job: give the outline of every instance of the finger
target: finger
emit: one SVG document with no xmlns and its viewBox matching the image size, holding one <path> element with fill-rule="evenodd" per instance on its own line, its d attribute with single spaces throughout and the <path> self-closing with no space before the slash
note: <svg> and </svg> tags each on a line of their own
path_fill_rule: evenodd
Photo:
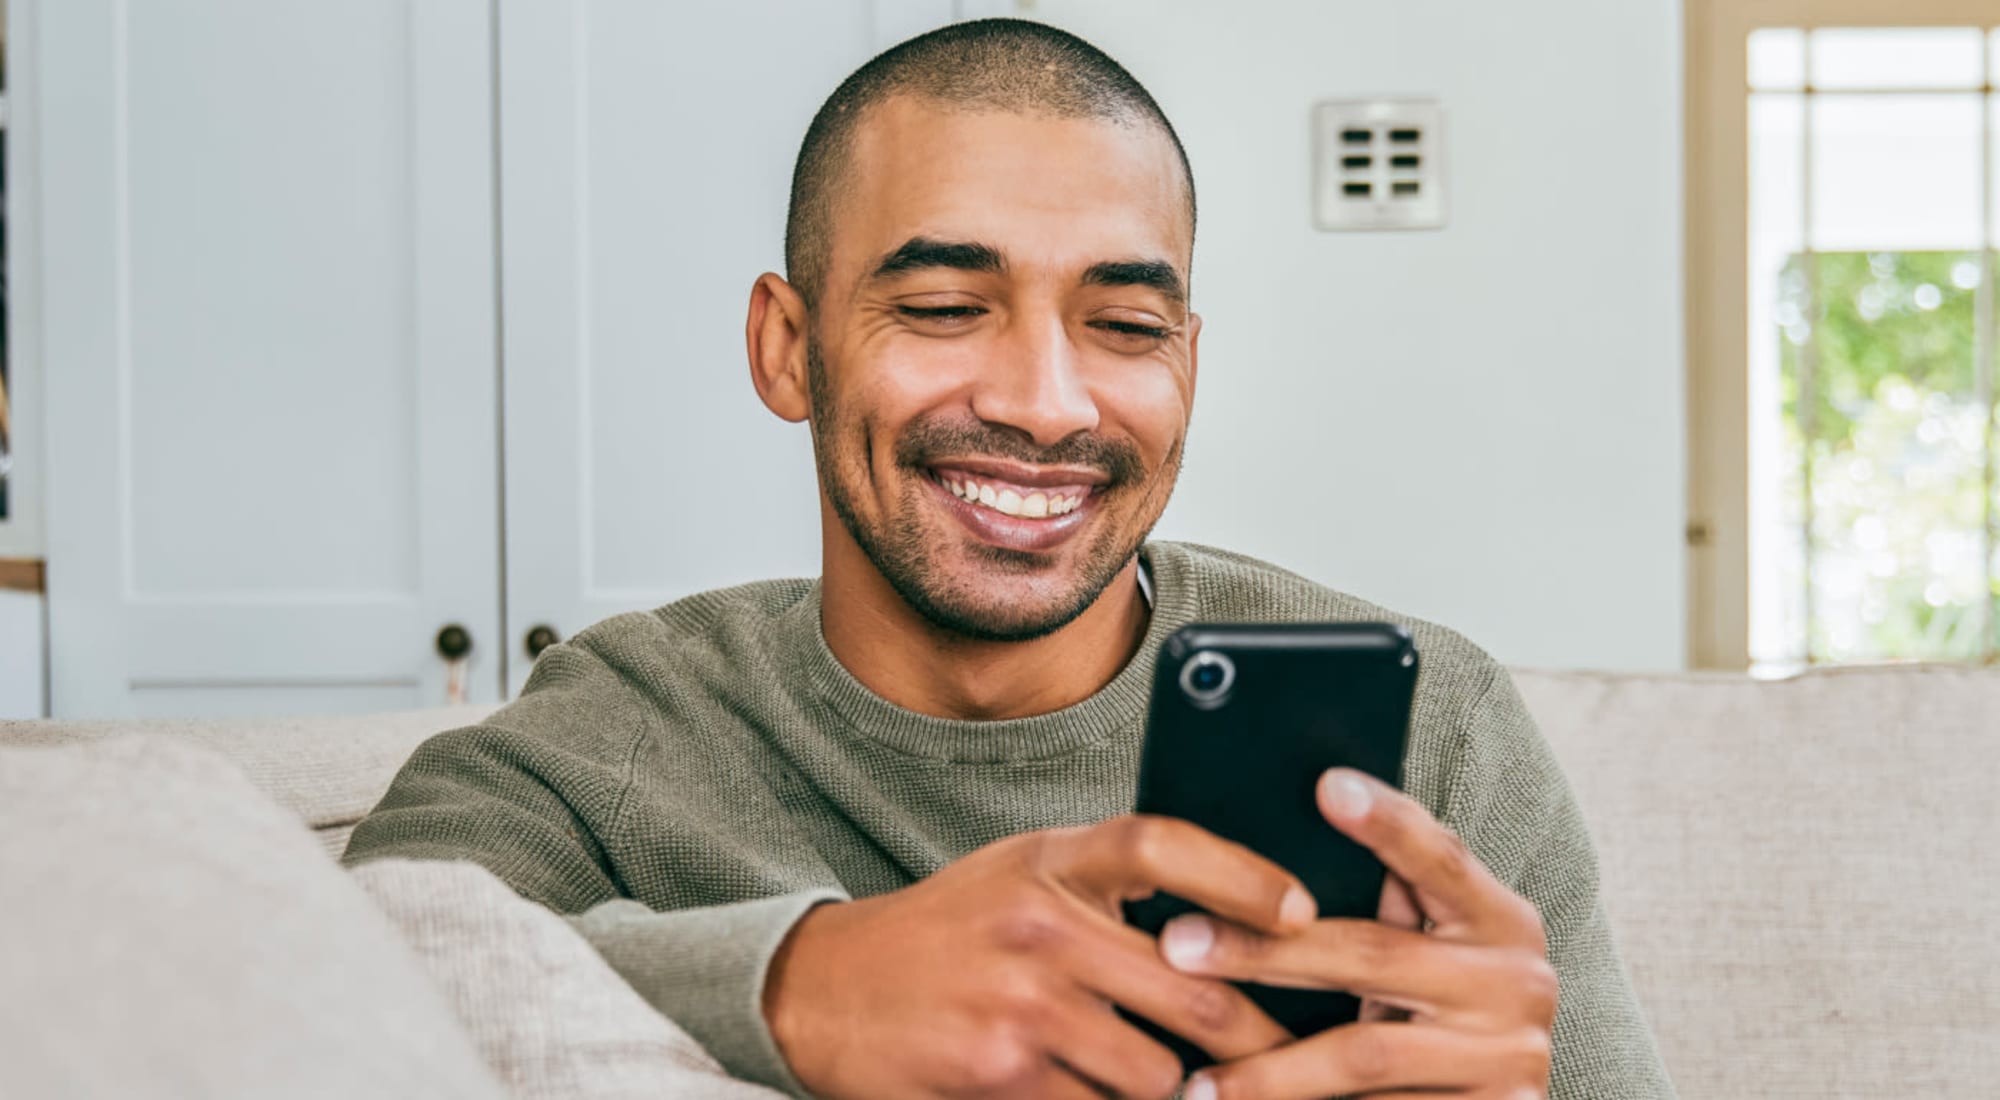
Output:
<svg viewBox="0 0 2000 1100">
<path fill-rule="evenodd" d="M 1377 919 L 1387 926 L 1422 932 L 1424 918 L 1406 883 L 1394 874 L 1385 874 L 1381 899 Z M 1358 1010 L 1357 1019 L 1364 1021 L 1405 1020 L 1411 1017 L 1411 1010 L 1384 1001 L 1364 997 Z"/>
<path fill-rule="evenodd" d="M 1553 1015 L 1556 993 L 1554 972 L 1540 956 L 1448 941 L 1366 920 L 1327 919 L 1291 936 L 1267 937 L 1195 913 L 1170 920 L 1160 938 L 1162 954 L 1178 969 L 1189 973 L 1289 988 L 1339 990 L 1455 1024 L 1490 1026 Z"/>
<path fill-rule="evenodd" d="M 1055 1059 L 1104 1095 L 1150 1100 L 1171 1096 L 1180 1088 L 1183 1072 L 1178 1056 L 1119 1017 L 1107 1004 L 1093 997 L 1079 994 L 1075 999 L 1058 1003 L 1044 1016 L 1048 1028 L 1043 1041 Z"/>
<path fill-rule="evenodd" d="M 1063 1100 L 1102 1100 L 1107 1094 L 1071 1068 L 1052 1060 L 1042 1072 L 1017 1086 L 982 1095 L 1017 1097 L 1026 1100 L 1042 1100 L 1046 1098 L 1059 1098 Z"/>
<path fill-rule="evenodd" d="M 1417 931 L 1423 930 L 1424 915 L 1409 887 L 1401 878 L 1392 873 L 1384 874 L 1383 890 L 1378 910 L 1378 920 L 1391 926 Z"/>
<path fill-rule="evenodd" d="M 1548 1057 L 1546 1038 L 1527 1033 L 1496 1035 L 1461 1031 L 1423 1024 L 1395 1023 L 1359 1023 L 1338 1027 L 1260 1055 L 1203 1070 L 1190 1080 L 1183 1096 L 1189 1100 L 1313 1100 L 1331 1095 L 1362 1094 L 1373 1098 L 1390 1091 L 1484 1088 L 1496 1085 L 1546 1088 Z"/>
<path fill-rule="evenodd" d="M 1202 1048 L 1218 1061 L 1253 1055 L 1291 1041 L 1294 1037 L 1240 990 L 1224 981 L 1182 973 L 1160 960 L 1156 940 L 1144 933 L 1094 913 L 1093 919 L 1076 926 L 1079 931 L 1049 945 L 1062 968 L 1087 992 L 1119 1006 Z M 1142 1033 L 1121 1021 L 1120 1025 L 1143 1037 Z"/>
<path fill-rule="evenodd" d="M 1532 907 L 1497 880 L 1457 836 L 1437 822 L 1421 804 L 1376 779 L 1348 768 L 1327 771 L 1316 787 L 1320 808 L 1330 823 L 1375 853 L 1390 871 L 1407 882 L 1422 910 L 1441 925 L 1455 922 L 1511 939 L 1523 932 L 1523 907 L 1532 912 Z"/>
<path fill-rule="evenodd" d="M 1050 841 L 1057 876 L 1072 888 L 1113 904 L 1165 891 L 1243 925 L 1275 933 L 1304 927 L 1318 915 L 1315 901 L 1295 877 L 1269 859 L 1183 820 L 1149 815 L 1129 815 Z"/>
</svg>

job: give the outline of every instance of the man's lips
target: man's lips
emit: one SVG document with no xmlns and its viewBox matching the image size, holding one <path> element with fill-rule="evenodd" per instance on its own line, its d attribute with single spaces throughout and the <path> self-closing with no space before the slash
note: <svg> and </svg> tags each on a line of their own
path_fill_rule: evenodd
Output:
<svg viewBox="0 0 2000 1100">
<path fill-rule="evenodd" d="M 969 477 L 963 469 L 931 470 L 926 480 L 946 511 L 983 542 L 1012 549 L 1034 551 L 1052 549 L 1068 539 L 1094 510 L 1094 485 L 1075 482 L 1048 486 Z"/>
<path fill-rule="evenodd" d="M 971 457 L 936 461 L 926 466 L 933 474 L 972 480 L 1000 487 L 1014 487 L 1017 491 L 1088 490 L 1108 484 L 1111 478 L 1100 469 L 1078 466 L 1033 466 L 996 458 Z"/>
</svg>

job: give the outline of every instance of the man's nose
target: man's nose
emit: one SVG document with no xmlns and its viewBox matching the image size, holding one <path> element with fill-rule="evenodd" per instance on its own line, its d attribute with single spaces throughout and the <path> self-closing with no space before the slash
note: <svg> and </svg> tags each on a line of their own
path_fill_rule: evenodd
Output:
<svg viewBox="0 0 2000 1100">
<path fill-rule="evenodd" d="M 1084 381 L 1076 348 L 1065 325 L 1058 318 L 1032 323 L 1017 322 L 1011 325 L 994 361 L 983 373 L 972 397 L 972 411 L 981 420 L 1022 430 L 1039 446 L 1049 447 L 1079 431 L 1093 431 L 1099 426 L 1099 411 Z"/>
</svg>

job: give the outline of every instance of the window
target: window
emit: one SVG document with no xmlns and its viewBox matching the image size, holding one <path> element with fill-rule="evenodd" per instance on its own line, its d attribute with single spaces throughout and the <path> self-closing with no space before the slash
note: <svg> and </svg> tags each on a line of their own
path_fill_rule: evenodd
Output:
<svg viewBox="0 0 2000 1100">
<path fill-rule="evenodd" d="M 2000 499 L 1996 499 L 1994 254 L 2000 112 L 1993 86 L 2000 75 L 2000 10 L 1956 11 L 1957 4 L 1839 2 L 1813 4 L 1817 25 L 1793 4 L 1707 5 L 1690 27 L 1691 588 L 1694 664 L 1779 671 L 1814 663 L 1909 659 L 1993 663 L 2000 657 Z"/>
</svg>

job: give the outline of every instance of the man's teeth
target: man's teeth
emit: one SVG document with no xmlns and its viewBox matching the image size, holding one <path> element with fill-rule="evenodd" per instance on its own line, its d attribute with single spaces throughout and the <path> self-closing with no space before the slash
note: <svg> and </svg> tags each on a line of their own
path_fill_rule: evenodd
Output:
<svg viewBox="0 0 2000 1100">
<path fill-rule="evenodd" d="M 1081 505 L 1082 494 L 1052 496 L 1039 491 L 1031 492 L 1024 497 L 1011 488 L 995 490 L 991 485 L 982 485 L 968 479 L 939 478 L 943 484 L 955 495 L 968 502 L 993 509 L 1011 516 L 1040 518 L 1064 515 Z"/>
</svg>

